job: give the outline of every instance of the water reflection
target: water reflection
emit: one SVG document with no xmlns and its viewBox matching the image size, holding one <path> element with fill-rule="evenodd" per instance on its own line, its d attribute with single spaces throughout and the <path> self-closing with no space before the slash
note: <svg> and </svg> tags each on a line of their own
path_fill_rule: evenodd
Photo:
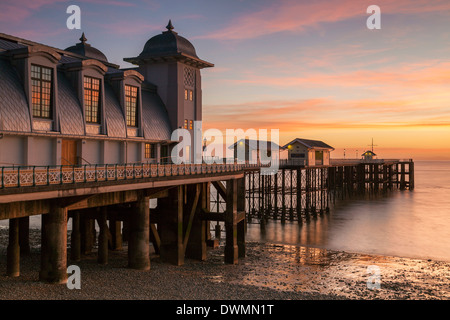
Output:
<svg viewBox="0 0 450 320">
<path fill-rule="evenodd" d="M 450 196 L 450 162 L 424 162 L 417 161 L 415 166 L 416 172 L 416 187 L 414 191 L 394 191 L 388 196 L 381 196 L 336 203 L 329 213 L 311 219 L 300 224 L 296 221 L 292 222 L 270 221 L 263 227 L 258 224 L 248 224 L 247 240 L 317 247 L 336 250 L 417 258 L 429 258 L 450 261 Z"/>
<path fill-rule="evenodd" d="M 294 291 L 305 289 L 313 280 L 317 281 L 317 276 L 316 271 L 329 265 L 330 258 L 328 250 L 324 249 L 302 246 L 253 243 L 252 256 L 261 256 L 262 260 L 256 260 L 251 266 L 250 270 L 242 270 L 237 277 L 235 273 L 228 281 L 246 285 L 250 285 L 275 289 Z"/>
<path fill-rule="evenodd" d="M 291 222 L 291 221 L 284 222 L 278 221 L 270 221 L 265 224 L 249 224 L 247 230 L 247 239 L 251 241 L 265 241 L 273 243 L 292 244 L 299 244 L 305 246 L 323 247 L 327 245 L 330 214 L 325 214 L 324 216 L 320 217 L 311 218 L 304 222 L 300 223 L 296 221 Z"/>
</svg>

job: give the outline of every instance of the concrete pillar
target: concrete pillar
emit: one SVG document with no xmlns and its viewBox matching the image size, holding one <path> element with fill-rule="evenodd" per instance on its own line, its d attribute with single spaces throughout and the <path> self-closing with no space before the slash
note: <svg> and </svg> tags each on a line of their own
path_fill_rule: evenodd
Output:
<svg viewBox="0 0 450 320">
<path fill-rule="evenodd" d="M 127 242 L 129 238 L 129 230 L 130 220 L 128 216 L 127 216 L 125 217 L 124 217 L 122 229 L 122 240 Z"/>
<path fill-rule="evenodd" d="M 164 198 L 158 199 L 158 206 L 161 206 L 161 214 L 159 223 L 161 226 L 160 238 L 161 242 L 160 247 L 160 256 L 163 261 L 178 265 L 184 264 L 183 228 L 183 186 L 177 186 L 170 189 L 168 197 Z"/>
<path fill-rule="evenodd" d="M 202 209 L 206 209 L 206 203 L 210 200 L 206 191 L 206 182 L 201 184 L 188 186 L 188 193 L 187 198 L 193 200 L 196 195 L 196 188 L 199 188 L 200 193 L 196 209 L 193 217 L 192 224 L 189 234 L 189 239 L 187 243 L 185 253 L 187 257 L 203 261 L 206 260 L 207 253 L 206 248 L 206 221 L 200 219 L 199 215 Z M 187 202 L 191 205 L 186 208 L 191 211 L 192 201 Z"/>
<path fill-rule="evenodd" d="M 19 234 L 19 218 L 9 219 L 9 242 L 7 248 L 7 275 L 11 277 L 18 277 L 20 274 L 20 257 Z"/>
<path fill-rule="evenodd" d="M 226 263 L 233 264 L 238 264 L 238 257 L 237 232 L 237 179 L 233 179 L 226 182 L 226 201 L 225 224 L 225 233 L 226 233 L 224 258 Z"/>
<path fill-rule="evenodd" d="M 97 260 L 99 264 L 107 264 L 108 260 L 108 237 L 107 214 L 106 207 L 104 207 L 100 209 L 98 220 L 99 229 L 98 246 L 98 255 Z"/>
<path fill-rule="evenodd" d="M 51 204 L 50 213 L 42 215 L 41 260 L 41 270 L 39 276 L 39 280 L 53 283 L 67 283 L 67 209 L 62 208 L 55 204 Z"/>
<path fill-rule="evenodd" d="M 77 211 L 72 213 L 72 222 L 71 243 L 71 260 L 74 261 L 80 261 L 81 259 L 81 241 L 80 222 L 80 213 Z"/>
<path fill-rule="evenodd" d="M 29 216 L 25 217 L 19 218 L 19 238 L 20 254 L 28 254 L 30 253 L 29 232 Z"/>
<path fill-rule="evenodd" d="M 109 228 L 111 233 L 112 239 L 112 244 L 111 249 L 114 250 L 122 250 L 122 235 L 121 230 L 122 222 L 115 217 L 111 217 L 109 221 Z"/>
<path fill-rule="evenodd" d="M 95 227 L 95 220 L 89 217 L 83 216 L 82 215 L 80 223 L 81 222 L 80 228 L 81 232 L 81 250 L 83 254 L 90 254 L 92 251 L 93 247 L 95 243 L 96 234 Z M 88 212 L 85 213 L 88 214 Z"/>
<path fill-rule="evenodd" d="M 150 221 L 149 202 L 149 197 L 141 197 L 132 207 L 130 221 L 130 228 L 128 248 L 128 260 L 130 268 L 141 270 L 150 270 L 150 259 L 149 236 Z"/>
</svg>

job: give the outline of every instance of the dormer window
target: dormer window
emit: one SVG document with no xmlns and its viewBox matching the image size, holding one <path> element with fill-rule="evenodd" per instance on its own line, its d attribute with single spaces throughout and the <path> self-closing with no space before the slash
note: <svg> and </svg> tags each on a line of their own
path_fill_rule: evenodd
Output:
<svg viewBox="0 0 450 320">
<path fill-rule="evenodd" d="M 50 68 L 32 64 L 31 67 L 32 96 L 32 103 L 33 117 L 51 119 L 52 117 L 51 99 L 52 91 L 52 69 Z"/>
<path fill-rule="evenodd" d="M 100 124 L 100 79 L 95 78 L 86 76 L 84 78 L 84 89 L 85 111 L 85 118 L 87 123 L 95 123 Z"/>
<path fill-rule="evenodd" d="M 127 126 L 136 127 L 138 126 L 138 88 L 134 86 L 129 85 L 125 85 L 125 100 L 126 118 Z"/>
</svg>

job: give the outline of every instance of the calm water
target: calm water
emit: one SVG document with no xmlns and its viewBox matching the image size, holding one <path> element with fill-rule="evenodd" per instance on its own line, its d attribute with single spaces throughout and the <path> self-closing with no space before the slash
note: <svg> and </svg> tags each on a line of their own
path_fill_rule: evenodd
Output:
<svg viewBox="0 0 450 320">
<path fill-rule="evenodd" d="M 316 219 L 302 225 L 295 222 L 270 222 L 263 231 L 258 224 L 249 224 L 247 240 L 268 241 L 289 244 L 294 244 L 345 251 L 391 255 L 404 257 L 436 259 L 450 261 L 450 161 L 415 161 L 415 191 L 393 191 L 390 196 L 378 199 L 368 200 L 355 200 L 341 204 L 332 209 L 330 214 Z"/>
</svg>

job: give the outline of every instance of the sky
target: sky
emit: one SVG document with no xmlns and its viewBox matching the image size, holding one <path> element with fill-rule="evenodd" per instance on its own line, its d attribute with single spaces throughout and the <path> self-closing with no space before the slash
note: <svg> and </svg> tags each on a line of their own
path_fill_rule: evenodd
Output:
<svg viewBox="0 0 450 320">
<path fill-rule="evenodd" d="M 122 59 L 137 56 L 148 39 L 164 31 L 170 18 L 177 33 L 193 42 L 200 59 L 213 63 L 215 68 L 202 69 L 203 110 L 203 129 L 279 129 L 279 143 L 283 145 L 296 138 L 321 140 L 334 147 L 332 158 L 359 158 L 373 141 L 379 158 L 401 158 L 450 160 L 450 1 L 446 0 L 276 0 L 173 0 L 169 1 L 143 0 L 138 1 L 106 0 L 74 1 L 58 0 L 1 0 L 0 5 L 0 32 L 63 49 L 75 44 L 84 31 L 90 45 L 102 51 L 110 61 L 124 67 L 133 67 Z M 69 30 L 65 24 L 70 15 L 65 11 L 69 5 L 78 5 L 81 10 L 81 29 Z M 381 29 L 369 30 L 365 22 L 371 15 L 366 9 L 375 3 L 381 10 Z"/>
</svg>

